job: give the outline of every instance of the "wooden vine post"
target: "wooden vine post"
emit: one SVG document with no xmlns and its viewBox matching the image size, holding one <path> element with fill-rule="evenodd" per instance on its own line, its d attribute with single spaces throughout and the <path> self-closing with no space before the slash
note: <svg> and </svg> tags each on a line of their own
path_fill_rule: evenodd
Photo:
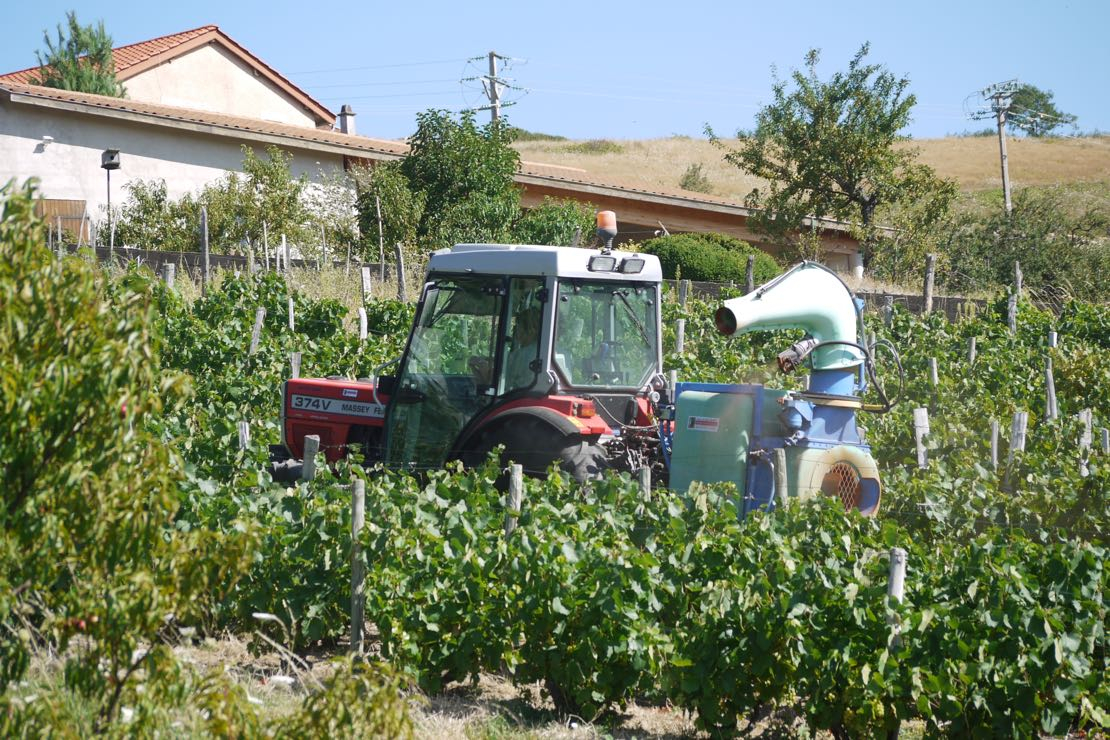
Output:
<svg viewBox="0 0 1110 740">
<path fill-rule="evenodd" d="M 300 378 L 301 362 L 302 357 L 301 352 L 296 351 L 291 353 L 290 357 L 291 373 L 290 378 L 292 379 Z"/>
<path fill-rule="evenodd" d="M 750 253 L 747 257 L 745 291 L 745 295 L 753 292 L 755 287 L 754 276 L 754 267 L 755 255 Z"/>
<path fill-rule="evenodd" d="M 786 449 L 779 447 L 773 450 L 772 455 L 776 499 L 775 506 L 784 507 L 787 503 L 789 494 L 788 487 L 788 476 L 786 456 Z"/>
<path fill-rule="evenodd" d="M 991 463 L 992 470 L 997 471 L 998 467 L 999 438 L 1000 426 L 998 419 L 991 419 L 990 423 L 991 427 L 990 447 Z"/>
<path fill-rule="evenodd" d="M 397 267 L 397 298 L 402 302 L 406 302 L 405 277 L 405 271 L 402 244 L 398 243 L 395 246 L 395 256 Z"/>
<path fill-rule="evenodd" d="M 238 424 L 238 434 L 239 450 L 245 450 L 249 448 L 251 439 L 249 422 L 245 421 L 240 421 Z"/>
<path fill-rule="evenodd" d="M 1045 379 L 1046 405 L 1045 416 L 1046 420 L 1051 421 L 1057 419 L 1058 415 L 1057 403 L 1052 362 L 1052 358 L 1047 358 L 1045 370 Z"/>
<path fill-rule="evenodd" d="M 166 287 L 169 291 L 173 291 L 175 282 L 175 265 L 170 262 L 166 262 L 162 266 L 163 277 Z"/>
<path fill-rule="evenodd" d="M 521 510 L 523 494 L 523 470 L 522 465 L 513 463 L 510 467 L 510 475 L 506 517 L 504 525 L 504 533 L 507 538 L 517 527 L 518 519 Z"/>
<path fill-rule="evenodd" d="M 1012 421 L 1008 456 L 1004 483 L 1004 487 L 1008 488 L 1013 467 L 1017 453 L 1025 451 L 1026 435 L 1028 424 L 1028 412 L 1022 411 L 1015 411 Z"/>
<path fill-rule="evenodd" d="M 914 408 L 913 413 L 914 431 L 918 469 L 926 469 L 928 466 L 928 454 L 924 439 L 929 433 L 929 423 L 928 410 L 925 408 Z"/>
<path fill-rule="evenodd" d="M 935 262 L 936 256 L 933 254 L 926 254 L 925 269 L 923 292 L 923 309 L 925 314 L 931 313 L 933 305 L 933 296 L 935 273 Z"/>
<path fill-rule="evenodd" d="M 302 474 L 302 478 L 307 481 L 314 480 L 316 472 L 316 456 L 320 448 L 320 437 L 317 435 L 306 435 L 304 438 L 304 456 Z"/>
<path fill-rule="evenodd" d="M 974 366 L 977 356 L 977 338 L 972 336 L 969 340 L 968 355 L 968 362 L 969 366 Z"/>
<path fill-rule="evenodd" d="M 368 334 L 368 319 L 366 309 L 361 306 L 358 308 L 359 324 L 359 335 L 360 341 L 366 341 Z"/>
<path fill-rule="evenodd" d="M 681 355 L 684 351 L 685 327 L 685 319 L 678 319 L 676 325 L 675 352 Z"/>
<path fill-rule="evenodd" d="M 372 299 L 372 288 L 370 267 L 363 265 L 361 269 L 362 304 L 365 305 Z"/>
<path fill-rule="evenodd" d="M 894 298 L 893 295 L 888 294 L 883 296 L 882 316 L 884 325 L 888 328 L 892 326 Z"/>
<path fill-rule="evenodd" d="M 201 219 L 202 248 L 203 254 L 202 277 L 202 294 L 206 294 L 208 288 L 210 277 L 210 255 L 207 208 L 202 206 L 200 215 Z"/>
<path fill-rule="evenodd" d="M 365 600 L 364 587 L 365 574 L 361 548 L 360 537 L 365 521 L 365 481 L 357 477 L 352 483 L 352 536 L 351 559 L 351 631 L 350 648 L 352 653 L 360 655 L 363 651 L 364 619 Z"/>
<path fill-rule="evenodd" d="M 296 330 L 295 329 L 294 298 L 290 295 L 287 300 L 288 327 L 291 332 Z"/>
<path fill-rule="evenodd" d="M 264 321 L 266 314 L 266 309 L 260 306 L 256 311 L 254 324 L 252 330 L 251 341 L 249 349 L 249 355 L 253 355 L 257 353 Z"/>
</svg>

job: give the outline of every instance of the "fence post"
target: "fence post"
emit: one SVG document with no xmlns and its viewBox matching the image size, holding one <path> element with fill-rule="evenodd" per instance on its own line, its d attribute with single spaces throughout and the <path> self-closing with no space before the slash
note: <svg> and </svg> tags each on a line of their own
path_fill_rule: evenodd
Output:
<svg viewBox="0 0 1110 740">
<path fill-rule="evenodd" d="M 167 262 L 162 265 L 163 278 L 168 291 L 174 291 L 175 277 L 175 266 L 172 262 Z"/>
<path fill-rule="evenodd" d="M 678 319 L 676 323 L 675 353 L 682 354 L 684 351 L 685 319 Z"/>
<path fill-rule="evenodd" d="M 931 313 L 933 305 L 933 295 L 935 272 L 935 260 L 936 258 L 934 254 L 926 254 L 925 271 L 923 292 L 924 306 L 924 313 Z"/>
<path fill-rule="evenodd" d="M 316 456 L 319 451 L 320 445 L 320 439 L 318 435 L 306 435 L 304 438 L 304 455 L 302 473 L 302 478 L 307 481 L 313 480 L 316 472 Z"/>
<path fill-rule="evenodd" d="M 746 271 L 745 294 L 751 294 L 754 290 L 754 264 L 755 258 L 754 254 L 749 254 L 747 257 Z"/>
<path fill-rule="evenodd" d="M 397 294 L 399 301 L 406 302 L 405 285 L 405 274 L 403 254 L 401 243 L 395 244 L 395 255 L 397 266 Z"/>
<path fill-rule="evenodd" d="M 684 279 L 679 281 L 678 290 L 678 297 L 680 306 L 686 307 L 685 306 L 687 302 L 690 285 L 690 281 Z"/>
<path fill-rule="evenodd" d="M 1046 409 L 1045 417 L 1047 421 L 1055 420 L 1058 416 L 1058 411 L 1053 372 L 1052 361 L 1051 357 L 1046 359 L 1045 375 Z"/>
<path fill-rule="evenodd" d="M 201 221 L 202 247 L 203 255 L 202 278 L 202 294 L 206 294 L 208 288 L 210 277 L 210 255 L 209 246 L 208 219 L 206 206 L 201 206 Z"/>
<path fill-rule="evenodd" d="M 517 527 L 517 517 L 521 511 L 523 491 L 523 470 L 522 465 L 513 463 L 510 467 L 510 475 L 506 517 L 504 525 L 504 533 L 507 538 Z"/>
<path fill-rule="evenodd" d="M 372 299 L 372 290 L 370 270 L 369 266 L 361 266 L 361 273 L 362 295 L 362 304 L 365 305 Z"/>
<path fill-rule="evenodd" d="M 999 433 L 1000 425 L 998 419 L 991 419 L 991 433 L 990 444 L 991 464 L 992 470 L 997 471 L 998 467 L 998 453 Z"/>
<path fill-rule="evenodd" d="M 969 340 L 968 355 L 968 362 L 969 366 L 974 366 L 977 355 L 977 338 L 972 336 Z"/>
<path fill-rule="evenodd" d="M 290 353 L 291 373 L 291 379 L 299 378 L 300 376 L 302 354 L 298 351 Z"/>
<path fill-rule="evenodd" d="M 924 442 L 924 438 L 929 432 L 929 425 L 928 410 L 925 408 L 914 408 L 913 413 L 914 432 L 917 458 L 917 462 L 919 469 L 926 469 L 928 466 L 928 460 L 927 449 Z"/>
<path fill-rule="evenodd" d="M 351 637 L 350 648 L 352 653 L 361 654 L 363 650 L 364 616 L 364 565 L 361 552 L 360 535 L 365 523 L 365 481 L 357 477 L 352 483 L 352 538 L 351 561 Z"/>
<path fill-rule="evenodd" d="M 883 298 L 882 314 L 884 326 L 888 328 L 892 325 L 894 298 L 893 295 L 886 294 Z"/>
<path fill-rule="evenodd" d="M 252 331 L 251 341 L 249 351 L 249 355 L 253 355 L 257 352 L 266 311 L 264 307 L 259 307 L 256 311 L 255 319 Z"/>
<path fill-rule="evenodd" d="M 294 298 L 290 295 L 287 300 L 288 326 L 290 331 L 295 331 L 295 329 Z"/>
<path fill-rule="evenodd" d="M 249 447 L 251 438 L 249 422 L 245 421 L 240 421 L 238 424 L 238 432 L 239 450 L 244 450 Z"/>
<path fill-rule="evenodd" d="M 361 341 L 365 341 L 368 334 L 368 319 L 365 307 L 360 306 L 358 309 L 359 321 L 359 337 Z"/>
</svg>

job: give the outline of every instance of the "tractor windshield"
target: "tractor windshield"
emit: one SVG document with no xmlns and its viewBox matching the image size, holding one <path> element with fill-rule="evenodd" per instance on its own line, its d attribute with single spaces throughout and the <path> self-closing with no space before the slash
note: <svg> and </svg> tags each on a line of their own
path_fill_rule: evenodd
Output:
<svg viewBox="0 0 1110 740">
<path fill-rule="evenodd" d="M 578 280 L 561 282 L 559 287 L 553 356 L 555 366 L 570 386 L 613 387 L 641 387 L 656 372 L 659 342 L 657 295 L 654 286 L 627 282 L 598 282 Z"/>
</svg>

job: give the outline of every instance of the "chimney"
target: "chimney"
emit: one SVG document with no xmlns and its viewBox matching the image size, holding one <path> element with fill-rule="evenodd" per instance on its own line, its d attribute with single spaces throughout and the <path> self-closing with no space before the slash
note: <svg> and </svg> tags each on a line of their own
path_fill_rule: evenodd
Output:
<svg viewBox="0 0 1110 740">
<path fill-rule="evenodd" d="M 356 133 L 355 123 L 354 119 L 356 115 L 349 104 L 344 104 L 341 109 L 340 113 L 338 117 L 339 129 L 342 133 L 353 135 L 357 134 Z"/>
</svg>

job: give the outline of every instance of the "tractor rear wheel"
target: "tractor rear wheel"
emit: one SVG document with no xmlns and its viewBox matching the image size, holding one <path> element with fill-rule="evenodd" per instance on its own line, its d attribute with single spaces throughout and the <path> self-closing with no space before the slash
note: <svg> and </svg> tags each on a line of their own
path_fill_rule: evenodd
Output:
<svg viewBox="0 0 1110 740">
<path fill-rule="evenodd" d="M 544 422 L 531 418 L 509 419 L 480 433 L 474 443 L 460 457 L 467 466 L 481 465 L 492 450 L 499 446 L 504 447 L 500 460 L 503 467 L 511 463 L 520 463 L 525 474 L 534 477 L 544 476 L 552 463 L 557 461 L 560 468 L 580 483 L 597 479 L 608 466 L 604 449 L 580 435 L 563 434 Z M 502 475 L 498 480 L 498 487 L 507 488 L 507 475 Z"/>
</svg>

